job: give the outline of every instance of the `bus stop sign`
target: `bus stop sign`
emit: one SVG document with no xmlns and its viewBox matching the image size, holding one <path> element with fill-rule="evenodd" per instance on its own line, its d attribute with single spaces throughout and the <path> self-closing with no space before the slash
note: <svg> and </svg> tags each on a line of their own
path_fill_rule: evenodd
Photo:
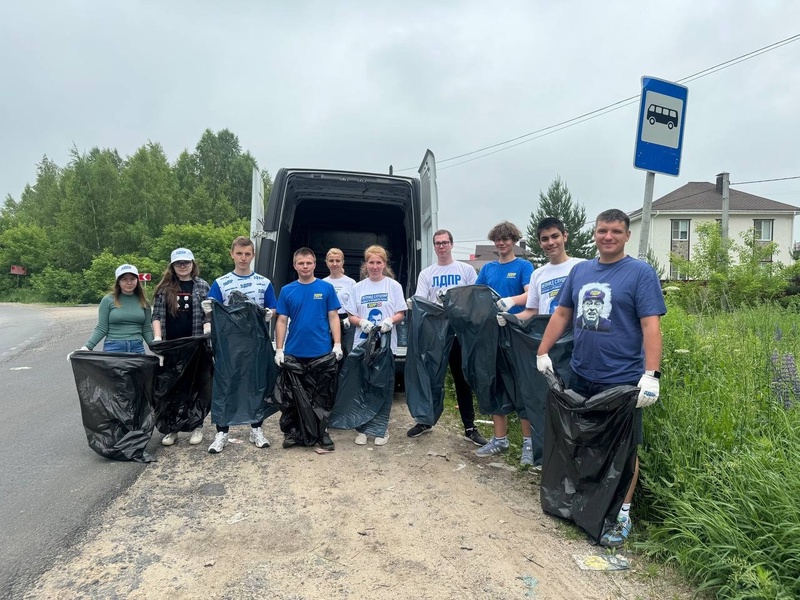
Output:
<svg viewBox="0 0 800 600">
<path fill-rule="evenodd" d="M 651 77 L 644 76 L 642 80 L 642 89 L 639 112 L 634 161 L 634 168 L 675 176 L 679 175 L 688 92 L 688 87 Z"/>
</svg>

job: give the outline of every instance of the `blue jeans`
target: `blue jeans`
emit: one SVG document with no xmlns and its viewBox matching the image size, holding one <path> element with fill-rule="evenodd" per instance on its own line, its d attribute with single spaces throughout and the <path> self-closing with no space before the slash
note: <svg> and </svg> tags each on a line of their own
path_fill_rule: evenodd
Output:
<svg viewBox="0 0 800 600">
<path fill-rule="evenodd" d="M 145 354 L 143 341 L 139 340 L 104 340 L 103 352 L 121 352 Z"/>
</svg>

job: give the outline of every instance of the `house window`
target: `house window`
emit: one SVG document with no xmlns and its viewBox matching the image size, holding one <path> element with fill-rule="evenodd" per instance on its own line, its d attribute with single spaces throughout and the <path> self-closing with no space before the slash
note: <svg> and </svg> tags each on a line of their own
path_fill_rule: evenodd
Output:
<svg viewBox="0 0 800 600">
<path fill-rule="evenodd" d="M 768 242 L 773 240 L 773 226 L 774 220 L 770 219 L 755 219 L 754 222 L 755 236 L 755 240 Z"/>
<path fill-rule="evenodd" d="M 671 220 L 672 230 L 672 241 L 687 241 L 689 238 L 689 228 L 690 220 L 676 219 Z"/>
</svg>

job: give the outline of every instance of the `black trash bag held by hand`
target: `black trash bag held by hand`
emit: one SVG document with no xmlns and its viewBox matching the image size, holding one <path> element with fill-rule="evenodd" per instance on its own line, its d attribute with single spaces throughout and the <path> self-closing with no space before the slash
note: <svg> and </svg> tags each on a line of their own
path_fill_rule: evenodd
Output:
<svg viewBox="0 0 800 600">
<path fill-rule="evenodd" d="M 438 422 L 444 407 L 445 383 L 449 354 L 453 343 L 454 333 L 442 306 L 415 296 L 412 300 L 412 311 L 406 314 L 406 319 L 410 321 L 408 328 L 409 334 L 404 376 L 406 399 L 409 411 L 416 423 L 432 426 Z"/>
<path fill-rule="evenodd" d="M 280 422 L 281 431 L 301 445 L 312 446 L 320 442 L 328 424 L 328 419 L 333 406 L 337 387 L 338 363 L 334 355 L 332 353 L 309 360 L 299 360 L 287 354 L 272 394 L 267 402 L 282 411 Z"/>
<path fill-rule="evenodd" d="M 152 462 L 154 458 L 145 449 L 152 436 L 154 420 L 151 408 L 156 370 L 159 362 L 157 357 L 131 353 L 114 353 L 83 351 L 75 351 L 70 358 L 79 399 L 82 418 L 89 446 L 99 455 L 113 460 L 143 462 Z"/>
<path fill-rule="evenodd" d="M 204 335 L 152 343 L 150 349 L 163 357 L 163 366 L 159 368 L 156 380 L 153 403 L 156 427 L 164 434 L 174 432 L 189 432 L 201 426 L 210 409 L 211 404 L 213 377 L 213 364 L 212 355 L 208 345 L 209 335 Z"/>
<path fill-rule="evenodd" d="M 587 399 L 570 390 L 563 390 L 556 378 L 551 378 L 546 420 L 543 470 L 540 491 L 541 506 L 545 512 L 575 522 L 596 542 L 615 525 L 617 516 L 633 477 L 637 450 L 634 440 L 634 415 L 639 389 L 633 386 L 616 386 Z"/>
<path fill-rule="evenodd" d="M 391 332 L 380 333 L 379 328 L 375 328 L 367 335 L 367 340 L 354 349 L 348 356 L 340 373 L 336 399 L 329 420 L 329 426 L 338 429 L 354 429 L 364 434 L 379 437 L 385 436 L 387 430 L 394 390 L 394 357 L 391 351 Z"/>
<path fill-rule="evenodd" d="M 272 392 L 277 376 L 277 367 L 274 363 L 274 351 L 264 319 L 264 310 L 251 302 L 241 293 L 233 292 L 227 306 L 212 300 L 212 338 L 215 368 L 213 381 L 211 411 L 212 422 L 219 426 L 230 426 L 257 423 L 275 413 L 277 409 L 267 404 L 266 399 Z"/>
<path fill-rule="evenodd" d="M 458 338 L 462 348 L 462 367 L 466 380 L 476 396 L 480 412 L 486 415 L 504 415 L 513 412 L 514 408 L 510 395 L 504 390 L 502 380 L 497 377 L 498 367 L 498 354 L 499 326 L 496 320 L 498 310 L 495 304 L 500 297 L 490 288 L 482 285 L 469 285 L 450 288 L 445 295 L 444 308 L 450 324 Z"/>
<path fill-rule="evenodd" d="M 536 356 L 545 330 L 550 320 L 550 315 L 535 315 L 523 323 L 513 314 L 504 313 L 507 326 L 500 328 L 499 339 L 499 349 L 504 359 L 498 373 L 504 380 L 504 386 L 513 398 L 517 411 L 521 418 L 526 418 L 531 423 L 534 466 L 542 463 L 545 425 L 545 416 L 549 387 L 545 377 L 536 369 Z M 556 372 L 563 381 L 568 381 L 572 372 L 570 365 L 573 347 L 573 331 L 569 327 L 548 352 Z"/>
</svg>

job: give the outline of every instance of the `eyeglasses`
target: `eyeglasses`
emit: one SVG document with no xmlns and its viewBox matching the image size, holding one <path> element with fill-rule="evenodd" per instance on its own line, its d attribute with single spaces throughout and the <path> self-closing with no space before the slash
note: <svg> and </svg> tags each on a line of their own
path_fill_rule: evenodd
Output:
<svg viewBox="0 0 800 600">
<path fill-rule="evenodd" d="M 451 242 L 449 241 L 438 241 L 434 242 L 434 244 L 435 247 L 445 247 L 451 244 Z"/>
<path fill-rule="evenodd" d="M 192 265 L 192 261 L 176 261 L 172 264 L 178 267 L 184 268 Z"/>
</svg>

